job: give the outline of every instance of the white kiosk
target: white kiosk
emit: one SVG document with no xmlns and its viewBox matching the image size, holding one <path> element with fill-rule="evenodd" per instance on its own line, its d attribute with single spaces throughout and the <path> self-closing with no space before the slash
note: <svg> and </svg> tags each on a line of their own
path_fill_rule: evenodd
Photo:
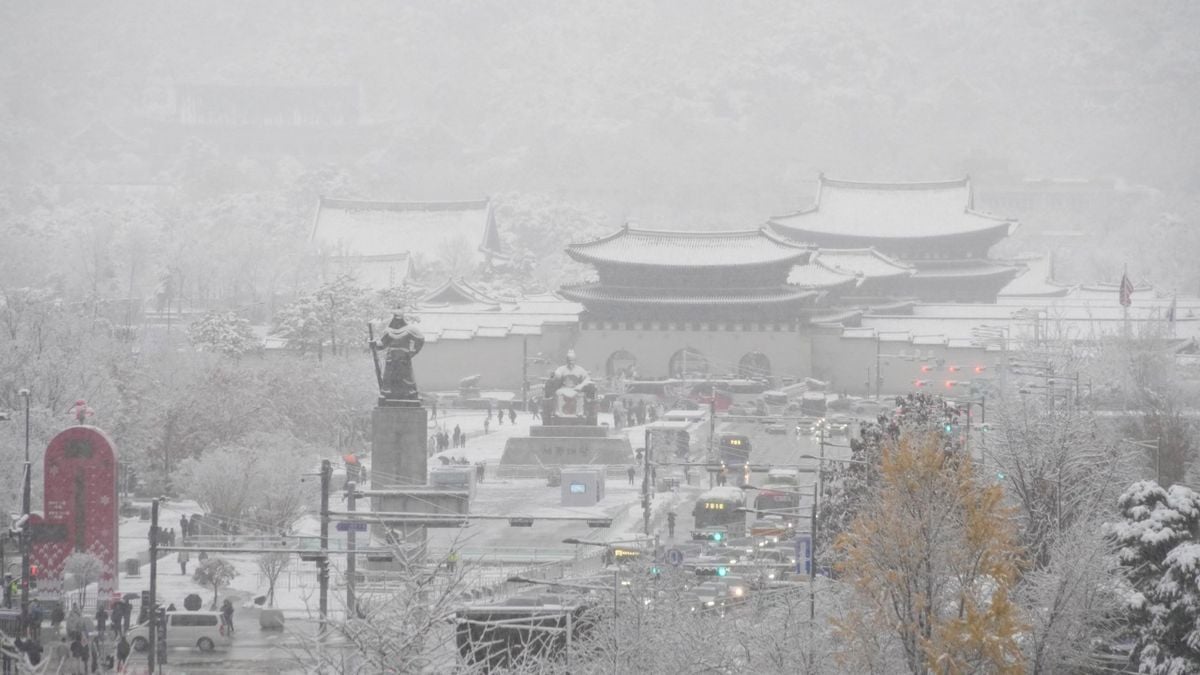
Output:
<svg viewBox="0 0 1200 675">
<path fill-rule="evenodd" d="M 605 480 L 605 468 L 601 466 L 585 466 L 581 467 L 564 467 L 561 471 L 561 506 L 589 506 L 594 505 L 604 498 Z"/>
</svg>

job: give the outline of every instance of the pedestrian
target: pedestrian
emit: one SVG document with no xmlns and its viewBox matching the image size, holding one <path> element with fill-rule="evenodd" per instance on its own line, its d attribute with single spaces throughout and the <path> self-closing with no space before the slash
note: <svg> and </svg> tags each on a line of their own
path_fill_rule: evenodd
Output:
<svg viewBox="0 0 1200 675">
<path fill-rule="evenodd" d="M 436 421 L 438 417 L 438 409 L 437 402 L 438 401 L 434 400 L 431 405 L 431 419 Z"/>
<path fill-rule="evenodd" d="M 446 563 L 447 571 L 451 574 L 455 573 L 459 556 L 458 551 L 452 550 L 448 555 Z"/>
<path fill-rule="evenodd" d="M 528 405 L 531 419 L 541 420 L 541 399 L 533 399 Z"/>
<path fill-rule="evenodd" d="M 81 635 L 74 635 L 70 644 L 70 654 L 74 662 L 81 665 L 75 665 L 71 670 L 75 673 L 86 673 L 87 651 L 83 644 Z"/>
<path fill-rule="evenodd" d="M 668 534 L 670 538 L 674 537 L 676 522 L 676 512 L 670 511 L 667 515 Z"/>
<path fill-rule="evenodd" d="M 226 597 L 221 609 L 221 614 L 223 623 L 226 628 L 226 635 L 232 636 L 234 632 L 233 616 L 234 610 L 231 600 Z"/>
<path fill-rule="evenodd" d="M 52 609 L 50 618 L 53 631 L 57 632 L 60 624 L 64 621 L 65 617 L 61 604 L 57 604 Z"/>
<path fill-rule="evenodd" d="M 456 449 L 460 447 L 460 441 L 462 432 L 459 425 L 455 425 L 452 435 L 453 447 Z"/>
<path fill-rule="evenodd" d="M 460 446 L 461 448 L 465 448 L 467 444 L 467 437 L 468 437 L 466 432 L 464 432 L 461 437 L 460 440 Z"/>
<path fill-rule="evenodd" d="M 517 418 L 517 414 L 514 407 L 510 405 L 509 411 L 509 415 L 510 423 L 515 426 L 515 423 Z"/>
<path fill-rule="evenodd" d="M 180 533 L 185 543 L 189 537 L 188 519 L 187 515 L 181 515 L 180 520 Z"/>
<path fill-rule="evenodd" d="M 118 673 L 124 673 L 126 668 L 126 663 L 130 654 L 131 648 L 130 644 L 123 633 L 122 633 L 116 647 L 116 664 Z"/>
<path fill-rule="evenodd" d="M 727 471 L 726 467 L 722 466 L 717 476 L 717 482 L 718 486 L 725 486 L 727 481 Z"/>
<path fill-rule="evenodd" d="M 110 603 L 110 627 L 114 636 L 120 634 L 121 630 L 123 616 L 122 601 L 118 598 Z"/>
<path fill-rule="evenodd" d="M 105 631 L 105 627 L 109 617 L 108 613 L 103 606 L 104 605 L 98 603 L 98 607 L 95 614 L 95 618 L 97 629 L 97 634 L 101 634 Z"/>
<path fill-rule="evenodd" d="M 627 468 L 627 476 L 629 485 L 634 485 L 636 470 L 632 465 Z"/>
<path fill-rule="evenodd" d="M 496 417 L 498 426 L 502 426 L 505 417 L 504 413 L 502 409 L 498 409 Z"/>
<path fill-rule="evenodd" d="M 30 637 L 35 641 L 40 642 L 41 637 L 40 634 L 43 617 L 43 610 L 40 604 L 36 599 L 31 602 L 29 613 L 30 623 Z"/>
<path fill-rule="evenodd" d="M 181 570 L 181 575 L 187 575 L 187 566 L 190 560 L 190 555 L 188 551 L 184 551 L 180 550 L 177 555 L 177 561 Z"/>
<path fill-rule="evenodd" d="M 477 483 L 481 483 L 484 481 L 485 473 L 485 463 L 481 461 L 475 464 L 476 475 Z"/>
<path fill-rule="evenodd" d="M 484 421 L 484 429 L 486 435 L 489 432 L 490 424 L 490 412 L 489 410 L 489 415 Z"/>
</svg>

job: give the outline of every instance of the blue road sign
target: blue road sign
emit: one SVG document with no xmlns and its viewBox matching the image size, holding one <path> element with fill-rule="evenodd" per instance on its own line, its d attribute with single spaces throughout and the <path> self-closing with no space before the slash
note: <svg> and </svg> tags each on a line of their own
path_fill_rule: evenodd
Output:
<svg viewBox="0 0 1200 675">
<path fill-rule="evenodd" d="M 680 549 L 672 548 L 667 551 L 666 556 L 667 562 L 673 566 L 678 567 L 684 562 L 684 554 Z"/>
<path fill-rule="evenodd" d="M 798 574 L 811 575 L 812 569 L 812 543 L 811 534 L 798 534 L 795 538 L 795 549 L 796 565 L 795 572 Z"/>
<path fill-rule="evenodd" d="M 336 530 L 342 532 L 348 532 L 352 531 L 357 532 L 366 532 L 368 529 L 368 524 L 365 522 L 352 522 L 344 521 L 336 523 Z"/>
</svg>

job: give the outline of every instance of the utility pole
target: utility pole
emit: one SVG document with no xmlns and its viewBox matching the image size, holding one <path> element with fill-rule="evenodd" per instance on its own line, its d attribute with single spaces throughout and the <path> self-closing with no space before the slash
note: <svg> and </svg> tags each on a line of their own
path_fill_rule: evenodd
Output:
<svg viewBox="0 0 1200 675">
<path fill-rule="evenodd" d="M 319 639 L 325 639 L 328 608 L 329 561 L 328 555 L 329 541 L 329 496 L 332 473 L 332 468 L 329 460 L 322 460 L 320 480 L 321 486 L 320 529 L 320 558 L 318 562 L 319 600 Z"/>
<path fill-rule="evenodd" d="M 20 624 L 23 630 L 28 627 L 29 617 L 30 554 L 31 542 L 29 519 L 31 507 L 31 488 L 32 472 L 29 449 L 30 435 L 30 389 L 21 389 L 19 393 L 24 398 L 25 412 L 24 467 L 22 505 L 23 526 L 20 533 L 21 569 L 22 588 L 21 593 L 21 614 Z"/>
<path fill-rule="evenodd" d="M 527 371 L 528 365 L 528 336 L 523 336 L 522 343 L 522 350 L 523 354 L 522 363 L 522 392 L 525 412 L 529 414 L 529 392 Z"/>
<path fill-rule="evenodd" d="M 346 579 L 346 604 L 347 620 L 357 616 L 355 596 L 356 554 L 356 532 L 354 528 L 358 526 L 358 522 L 352 520 L 346 524 L 350 527 L 347 532 L 347 550 L 345 571 Z M 346 483 L 346 492 L 347 512 L 356 512 L 356 484 L 353 480 Z"/>
<path fill-rule="evenodd" d="M 708 458 L 705 463 L 711 463 L 715 461 L 717 453 L 716 450 L 716 436 L 715 432 L 716 418 L 716 389 L 714 384 L 712 392 L 712 401 L 710 405 L 710 420 Z M 713 488 L 713 481 L 714 477 L 712 471 L 706 471 L 709 478 L 709 488 Z"/>
<path fill-rule="evenodd" d="M 649 536 L 650 506 L 650 492 L 649 494 L 650 479 L 651 431 L 648 427 L 645 431 L 645 445 L 643 455 L 642 503 L 643 507 L 644 534 Z"/>
<path fill-rule="evenodd" d="M 811 535 L 811 541 L 809 553 L 810 559 L 809 596 L 810 614 L 810 628 L 815 621 L 815 578 L 817 575 L 817 546 L 818 528 L 819 528 L 817 516 L 817 487 L 814 483 L 814 497 L 811 512 L 811 523 L 810 527 Z"/>
<path fill-rule="evenodd" d="M 159 639 L 158 633 L 159 627 L 157 605 L 157 571 L 159 523 L 159 499 L 153 499 L 151 507 L 151 523 L 149 539 L 150 547 L 149 553 L 150 561 L 149 596 L 150 596 L 148 665 L 150 674 L 154 675 L 157 671 Z"/>
</svg>

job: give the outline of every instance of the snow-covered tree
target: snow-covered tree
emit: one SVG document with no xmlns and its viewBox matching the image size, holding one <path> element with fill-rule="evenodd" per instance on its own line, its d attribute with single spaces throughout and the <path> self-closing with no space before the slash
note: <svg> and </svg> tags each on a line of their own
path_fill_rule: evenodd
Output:
<svg viewBox="0 0 1200 675">
<path fill-rule="evenodd" d="M 823 493 L 819 504 L 816 550 L 819 567 L 831 567 L 839 555 L 833 545 L 837 537 L 848 530 L 869 496 L 871 483 L 877 481 L 884 443 L 896 440 L 903 431 L 937 434 L 946 449 L 957 449 L 959 441 L 957 434 L 945 432 L 945 422 L 956 420 L 957 410 L 948 408 L 943 397 L 926 394 L 909 394 L 895 398 L 895 414 L 881 416 L 874 422 L 861 424 L 858 436 L 850 439 L 851 463 L 827 462 L 822 473 Z"/>
<path fill-rule="evenodd" d="M 257 556 L 256 562 L 260 572 L 267 581 L 268 585 L 267 598 L 266 602 L 268 607 L 274 607 L 275 591 L 276 584 L 280 575 L 287 567 L 291 560 L 291 554 L 287 551 L 277 553 L 264 553 Z"/>
<path fill-rule="evenodd" d="M 239 316 L 234 312 L 208 312 L 200 319 L 190 325 L 189 334 L 194 345 L 203 350 L 215 352 L 234 357 L 239 357 L 257 348 L 260 344 L 251 329 L 249 321 Z"/>
<path fill-rule="evenodd" d="M 1121 565 L 1132 589 L 1127 598 L 1127 622 L 1137 638 L 1133 658 L 1140 672 L 1161 675 L 1200 672 L 1200 520 L 1200 495 L 1188 488 L 1176 485 L 1165 490 L 1153 481 L 1140 481 L 1132 485 L 1117 501 L 1122 519 L 1109 525 L 1109 533 L 1117 547 Z"/>
<path fill-rule="evenodd" d="M 843 580 L 855 589 L 856 601 L 850 604 L 840 625 L 847 663 L 855 662 L 877 649 L 880 633 L 892 635 L 910 671 L 1022 673 L 1024 666 L 1018 638 L 1024 629 L 1010 597 L 1018 577 L 1021 552 L 1010 509 L 1004 506 L 1001 488 L 979 484 L 972 463 L 960 453 L 946 453 L 944 437 L 934 432 L 901 431 L 898 437 L 885 443 L 878 484 L 872 498 L 836 544 L 846 558 L 837 566 Z"/>
<path fill-rule="evenodd" d="M 218 594 L 220 589 L 228 586 L 238 574 L 236 568 L 223 558 L 214 556 L 202 561 L 194 571 L 192 579 L 196 583 L 203 586 L 212 588 L 214 592 L 211 609 L 215 610 L 218 606 Z"/>
<path fill-rule="evenodd" d="M 98 581 L 103 570 L 103 562 L 92 553 L 77 552 L 70 555 L 64 563 L 64 573 L 72 578 L 72 584 L 77 594 L 76 601 L 81 607 L 86 606 L 87 590 L 90 585 Z"/>
</svg>

